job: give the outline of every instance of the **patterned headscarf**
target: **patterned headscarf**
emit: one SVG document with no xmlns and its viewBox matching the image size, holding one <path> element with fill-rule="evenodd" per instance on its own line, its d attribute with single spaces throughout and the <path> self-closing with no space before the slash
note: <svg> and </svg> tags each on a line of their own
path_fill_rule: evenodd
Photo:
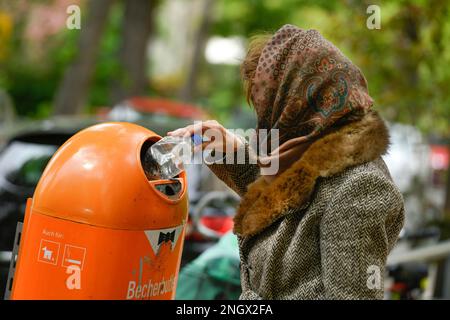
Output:
<svg viewBox="0 0 450 320">
<path fill-rule="evenodd" d="M 330 42 L 323 38 L 317 30 L 304 30 L 291 25 L 285 25 L 275 33 L 265 46 L 259 59 L 254 77 L 252 80 L 251 99 L 256 110 L 258 118 L 258 129 L 279 129 L 280 145 L 289 140 L 295 139 L 295 144 L 308 141 L 315 137 L 352 111 L 369 109 L 374 102 L 368 93 L 367 83 L 361 71 Z"/>
</svg>

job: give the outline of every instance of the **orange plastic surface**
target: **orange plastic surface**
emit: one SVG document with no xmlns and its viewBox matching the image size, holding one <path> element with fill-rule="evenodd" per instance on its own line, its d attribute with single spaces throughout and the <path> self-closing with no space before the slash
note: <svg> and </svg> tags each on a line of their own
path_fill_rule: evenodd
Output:
<svg viewBox="0 0 450 320">
<path fill-rule="evenodd" d="M 161 243 L 153 242 L 153 247 L 146 234 L 157 236 L 161 230 L 139 231 L 116 230 L 76 223 L 36 213 L 32 209 L 24 226 L 24 231 L 11 298 L 16 299 L 163 299 L 174 299 L 184 235 L 184 225 L 173 229 L 177 231 L 174 243 L 167 241 Z M 172 228 L 161 232 L 172 232 Z"/>
<path fill-rule="evenodd" d="M 179 225 L 185 217 L 187 210 L 187 202 L 185 172 L 181 173 L 182 189 L 179 200 L 171 200 L 155 189 L 152 183 L 147 180 L 140 162 L 140 152 L 142 144 L 149 139 L 157 141 L 161 138 L 151 131 L 135 124 L 127 123 L 106 123 L 93 126 L 78 133 L 68 140 L 57 152 L 49 162 L 38 184 L 33 197 L 33 210 L 43 214 L 78 222 L 117 229 L 136 230 L 164 228 Z"/>
</svg>

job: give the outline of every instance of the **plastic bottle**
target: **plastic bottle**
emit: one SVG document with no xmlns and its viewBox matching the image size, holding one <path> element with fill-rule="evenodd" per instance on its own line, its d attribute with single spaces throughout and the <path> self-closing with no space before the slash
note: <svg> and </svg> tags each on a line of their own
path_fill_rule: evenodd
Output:
<svg viewBox="0 0 450 320">
<path fill-rule="evenodd" d="M 159 172 L 162 179 L 170 179 L 178 175 L 182 171 L 184 170 L 184 163 L 190 160 L 193 152 L 193 147 L 202 143 L 202 137 L 194 134 L 192 137 L 180 137 L 166 136 L 154 144 L 150 148 L 151 155 L 158 166 Z"/>
</svg>

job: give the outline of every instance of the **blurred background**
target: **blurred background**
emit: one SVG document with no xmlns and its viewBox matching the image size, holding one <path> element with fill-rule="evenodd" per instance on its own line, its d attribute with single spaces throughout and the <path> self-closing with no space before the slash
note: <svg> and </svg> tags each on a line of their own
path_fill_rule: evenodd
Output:
<svg viewBox="0 0 450 320">
<path fill-rule="evenodd" d="M 376 108 L 389 123 L 392 142 L 386 161 L 405 198 L 407 219 L 398 244 L 389 259 L 385 290 L 387 299 L 417 299 L 450 298 L 450 183 L 449 164 L 450 124 L 450 2 L 435 0 L 358 1 L 354 0 L 132 0 L 0 0 L 0 294 L 5 287 L 17 221 L 23 219 L 26 198 L 31 196 L 45 165 L 59 146 L 77 131 L 95 123 L 120 120 L 139 123 L 160 134 L 202 119 L 215 118 L 229 128 L 251 128 L 255 126 L 255 113 L 245 102 L 238 67 L 245 55 L 249 36 L 274 31 L 288 23 L 307 29 L 316 29 L 340 48 L 365 73 Z M 198 165 L 187 167 L 191 209 L 177 298 L 234 299 L 239 295 L 239 263 L 236 240 L 230 232 L 236 204 L 240 200 L 204 167 Z M 369 29 L 366 22 L 371 15 L 366 9 L 372 4 L 379 5 L 381 21 L 380 29 Z M 76 20 L 76 11 L 67 10 L 74 4 L 80 9 L 80 28 L 69 28 Z"/>
</svg>

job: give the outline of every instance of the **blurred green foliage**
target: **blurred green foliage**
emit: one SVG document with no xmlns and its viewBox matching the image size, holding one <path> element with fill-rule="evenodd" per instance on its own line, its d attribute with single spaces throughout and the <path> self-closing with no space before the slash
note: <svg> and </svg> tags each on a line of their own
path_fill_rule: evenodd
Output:
<svg viewBox="0 0 450 320">
<path fill-rule="evenodd" d="M 54 96 L 65 70 L 77 55 L 80 30 L 71 30 L 65 29 L 47 39 L 45 56 L 36 57 L 32 54 L 28 39 L 23 36 L 27 19 L 26 15 L 16 23 L 14 27 L 12 40 L 8 51 L 11 53 L 5 61 L 0 61 L 1 72 L 0 77 L 0 87 L 5 88 L 12 98 L 18 115 L 34 118 L 45 118 L 51 115 L 53 111 L 52 104 Z M 111 87 L 111 81 L 120 74 L 116 53 L 120 43 L 120 25 L 122 13 L 122 3 L 117 2 L 112 9 L 102 40 L 90 90 L 87 112 L 92 112 L 95 106 L 105 106 L 109 104 L 109 98 Z"/>
<path fill-rule="evenodd" d="M 447 91 L 450 84 L 450 1 L 425 0 L 358 1 L 346 0 L 338 1 L 310 1 L 306 0 L 258 1 L 221 0 L 215 12 L 217 18 L 211 33 L 225 36 L 239 34 L 247 38 L 258 33 L 274 32 L 285 23 L 293 24 L 306 29 L 317 29 L 327 38 L 334 43 L 351 59 L 360 67 L 368 80 L 370 92 L 376 101 L 375 108 L 381 111 L 388 119 L 414 125 L 425 131 L 450 137 L 450 96 Z M 366 27 L 367 7 L 371 4 L 378 4 L 381 9 L 381 30 L 370 30 Z M 209 87 L 218 88 L 226 88 L 223 83 L 230 82 L 219 77 Z M 208 91 L 208 95 L 214 96 L 214 92 Z"/>
<path fill-rule="evenodd" d="M 119 49 L 120 44 L 121 24 L 121 18 L 123 10 L 123 4 L 119 2 L 112 7 L 109 19 L 101 43 L 91 87 L 89 100 L 87 108 L 91 112 L 95 110 L 93 108 L 100 106 L 108 106 L 111 88 L 112 81 L 118 78 L 122 72 L 116 53 Z"/>
<path fill-rule="evenodd" d="M 376 102 L 375 108 L 380 110 L 390 120 L 413 124 L 426 132 L 450 137 L 450 96 L 447 89 L 450 83 L 450 2 L 435 0 L 392 0 L 388 1 L 326 0 L 216 0 L 213 8 L 210 35 L 249 37 L 262 32 L 273 32 L 286 23 L 294 24 L 300 27 L 318 29 L 360 67 L 368 80 L 370 92 Z M 49 39 L 45 58 L 37 63 L 22 36 L 23 26 L 27 20 L 25 16 L 22 21 L 16 21 L 7 59 L 1 61 L 0 86 L 5 88 L 11 94 L 19 114 L 32 117 L 46 117 L 52 112 L 52 99 L 64 70 L 77 52 L 78 31 L 64 30 Z M 237 110 L 251 110 L 245 108 L 246 103 L 242 93 L 238 65 L 210 65 L 203 60 L 199 73 L 196 102 L 204 106 L 217 118 L 226 119 Z M 90 93 L 88 112 L 93 110 L 94 106 L 108 106 L 112 79 L 121 77 L 116 55 L 120 41 L 120 22 L 123 11 L 123 3 L 117 2 L 114 6 L 102 41 Z M 366 26 L 368 4 L 378 4 L 381 9 L 381 30 L 369 30 Z M 177 89 L 172 92 L 156 87 L 149 86 L 149 93 L 177 98 Z M 154 36 L 164 39 L 168 35 L 162 32 Z"/>
</svg>

